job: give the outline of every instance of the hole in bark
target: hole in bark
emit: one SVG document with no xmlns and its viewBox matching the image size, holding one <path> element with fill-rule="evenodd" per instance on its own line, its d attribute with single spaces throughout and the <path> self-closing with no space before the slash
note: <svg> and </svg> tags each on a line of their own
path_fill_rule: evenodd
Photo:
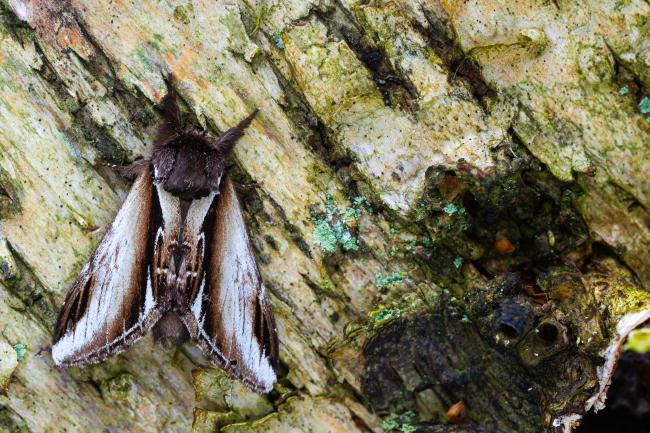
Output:
<svg viewBox="0 0 650 433">
<path fill-rule="evenodd" d="M 557 340 L 559 333 L 558 328 L 554 325 L 550 323 L 543 323 L 538 329 L 539 337 L 545 342 L 549 344 L 553 343 Z"/>
<path fill-rule="evenodd" d="M 650 354 L 640 354 L 624 351 L 621 357 L 610 388 L 608 394 L 605 408 L 597 413 L 590 411 L 583 419 L 576 433 L 607 433 L 611 432 L 624 433 L 636 433 L 650 431 Z"/>
<path fill-rule="evenodd" d="M 473 195 L 471 193 L 469 194 L 465 194 L 463 197 L 463 205 L 466 210 L 467 210 L 468 214 L 472 216 L 476 216 L 479 212 L 480 209 L 479 204 Z"/>
<path fill-rule="evenodd" d="M 512 326 L 506 323 L 501 323 L 499 326 L 499 333 L 503 334 L 506 337 L 510 339 L 517 339 L 519 336 L 519 332 Z"/>
</svg>

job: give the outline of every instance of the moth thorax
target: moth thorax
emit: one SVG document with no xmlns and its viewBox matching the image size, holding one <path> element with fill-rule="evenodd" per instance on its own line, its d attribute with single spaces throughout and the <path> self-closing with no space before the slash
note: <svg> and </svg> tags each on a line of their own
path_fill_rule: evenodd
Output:
<svg viewBox="0 0 650 433">
<path fill-rule="evenodd" d="M 169 349 L 183 344 L 189 341 L 189 334 L 185 325 L 175 312 L 170 311 L 164 314 L 162 318 L 157 322 L 152 331 L 155 342 Z"/>
</svg>

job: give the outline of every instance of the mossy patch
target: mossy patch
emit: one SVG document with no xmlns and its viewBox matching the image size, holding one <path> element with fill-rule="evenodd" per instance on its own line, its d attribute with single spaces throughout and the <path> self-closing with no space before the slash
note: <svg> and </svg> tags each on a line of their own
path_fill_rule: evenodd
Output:
<svg viewBox="0 0 650 433">
<path fill-rule="evenodd" d="M 194 4 L 190 3 L 185 6 L 179 5 L 174 9 L 173 14 L 174 19 L 183 24 L 188 25 L 190 24 L 191 20 L 189 16 L 193 13 L 193 5 Z"/>
</svg>

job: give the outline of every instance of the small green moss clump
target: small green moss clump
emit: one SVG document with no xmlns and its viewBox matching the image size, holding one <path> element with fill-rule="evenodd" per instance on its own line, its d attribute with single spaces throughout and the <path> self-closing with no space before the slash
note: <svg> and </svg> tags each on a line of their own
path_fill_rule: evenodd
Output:
<svg viewBox="0 0 650 433">
<path fill-rule="evenodd" d="M 183 24 L 187 25 L 190 24 L 190 19 L 187 12 L 185 7 L 181 6 L 177 6 L 174 10 L 173 14 L 174 18 L 175 19 Z"/>
</svg>

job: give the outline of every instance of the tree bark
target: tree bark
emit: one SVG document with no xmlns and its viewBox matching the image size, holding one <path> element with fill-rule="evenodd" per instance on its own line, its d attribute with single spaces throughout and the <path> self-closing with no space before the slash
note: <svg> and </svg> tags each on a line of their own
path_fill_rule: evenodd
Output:
<svg viewBox="0 0 650 433">
<path fill-rule="evenodd" d="M 600 408 L 624 338 L 650 315 L 650 145 L 650 27 L 650 7 L 646 1 L 458 1 L 437 0 L 355 1 L 264 0 L 212 1 L 0 0 L 0 430 L 14 432 L 164 431 L 169 432 L 327 431 L 520 432 L 570 431 L 585 411 Z M 54 321 L 64 294 L 110 223 L 130 186 L 111 172 L 104 163 L 125 164 L 150 152 L 168 74 L 173 74 L 185 117 L 219 135 L 257 107 L 261 112 L 235 148 L 231 174 L 242 183 L 254 183 L 240 191 L 251 236 L 276 316 L 282 364 L 277 388 L 267 396 L 256 395 L 210 367 L 193 343 L 174 351 L 156 347 L 148 336 L 124 353 L 95 366 L 56 370 L 48 351 Z M 460 400 L 466 409 L 458 416 L 446 412 Z"/>
</svg>

